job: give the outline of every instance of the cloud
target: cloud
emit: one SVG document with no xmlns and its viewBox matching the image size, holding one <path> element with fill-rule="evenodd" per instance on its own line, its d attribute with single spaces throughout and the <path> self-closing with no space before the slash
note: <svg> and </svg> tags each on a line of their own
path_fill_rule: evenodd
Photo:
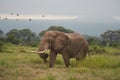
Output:
<svg viewBox="0 0 120 80">
<path fill-rule="evenodd" d="M 120 16 L 112 16 L 112 18 L 117 20 L 120 21 Z"/>
<path fill-rule="evenodd" d="M 61 15 L 45 15 L 45 19 L 77 19 L 79 17 L 77 16 L 73 16 Z"/>
<path fill-rule="evenodd" d="M 18 14 L 12 14 L 14 15 L 8 14 L 0 14 L 1 19 L 7 18 L 10 19 L 41 19 L 54 20 L 60 20 L 64 19 L 62 20 L 69 19 L 77 19 L 78 17 L 79 16 L 74 16 L 62 15 L 58 15 L 46 14 L 42 15 L 44 14 L 19 14 L 19 17 Z"/>
</svg>

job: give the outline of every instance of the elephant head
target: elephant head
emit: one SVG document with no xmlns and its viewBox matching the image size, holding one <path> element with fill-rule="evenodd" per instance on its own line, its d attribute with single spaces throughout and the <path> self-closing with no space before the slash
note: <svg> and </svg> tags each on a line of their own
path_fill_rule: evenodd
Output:
<svg viewBox="0 0 120 80">
<path fill-rule="evenodd" d="M 55 30 L 53 34 L 53 31 L 49 31 L 47 32 L 46 32 L 42 38 L 40 43 L 39 52 L 43 53 L 47 50 L 49 49 L 52 50 L 58 51 L 63 48 L 64 48 L 64 47 L 68 42 L 69 38 L 66 36 L 68 35 L 66 35 L 62 32 L 56 31 Z"/>
</svg>

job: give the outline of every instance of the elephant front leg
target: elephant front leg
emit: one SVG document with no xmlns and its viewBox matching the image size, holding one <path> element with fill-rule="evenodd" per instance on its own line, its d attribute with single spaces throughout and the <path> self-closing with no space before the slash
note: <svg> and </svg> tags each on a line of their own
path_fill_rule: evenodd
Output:
<svg viewBox="0 0 120 80">
<path fill-rule="evenodd" d="M 67 67 L 71 66 L 70 65 L 70 59 L 68 55 L 64 54 L 62 54 L 63 59 L 66 66 Z"/>
<path fill-rule="evenodd" d="M 54 67 L 54 66 L 56 59 L 57 54 L 55 52 L 51 52 L 50 54 L 50 58 L 49 67 Z"/>
</svg>

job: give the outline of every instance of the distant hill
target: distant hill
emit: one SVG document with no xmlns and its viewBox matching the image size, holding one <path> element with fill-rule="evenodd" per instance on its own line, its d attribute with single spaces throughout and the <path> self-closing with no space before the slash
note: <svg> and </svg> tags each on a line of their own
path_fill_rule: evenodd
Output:
<svg viewBox="0 0 120 80">
<path fill-rule="evenodd" d="M 32 20 L 30 21 L 26 19 L 27 20 L 13 20 L 7 19 L 9 20 L 0 20 L 0 29 L 4 31 L 4 33 L 6 33 L 10 30 L 13 29 L 24 29 L 28 28 L 32 30 L 34 32 L 38 34 L 42 31 L 47 29 L 51 26 L 62 26 L 68 29 L 70 29 L 76 32 L 83 34 L 87 34 L 91 36 L 98 36 L 102 34 L 104 32 L 108 30 L 115 30 L 120 29 L 120 23 L 116 21 L 112 21 L 112 20 L 108 22 L 107 21 L 103 22 L 92 22 L 94 21 L 90 22 L 86 21 L 87 22 L 83 21 L 79 20 L 81 19 L 73 20 Z"/>
</svg>

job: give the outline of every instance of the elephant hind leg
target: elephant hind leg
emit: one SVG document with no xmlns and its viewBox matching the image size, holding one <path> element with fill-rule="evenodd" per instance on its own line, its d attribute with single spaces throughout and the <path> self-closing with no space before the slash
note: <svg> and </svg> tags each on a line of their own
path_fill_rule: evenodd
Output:
<svg viewBox="0 0 120 80">
<path fill-rule="evenodd" d="M 87 53 L 85 52 L 79 52 L 79 53 L 76 57 L 76 59 L 77 61 L 82 60 L 85 58 Z"/>
<path fill-rule="evenodd" d="M 85 57 L 79 57 L 81 58 L 76 58 L 77 61 L 83 60 Z"/>
</svg>

